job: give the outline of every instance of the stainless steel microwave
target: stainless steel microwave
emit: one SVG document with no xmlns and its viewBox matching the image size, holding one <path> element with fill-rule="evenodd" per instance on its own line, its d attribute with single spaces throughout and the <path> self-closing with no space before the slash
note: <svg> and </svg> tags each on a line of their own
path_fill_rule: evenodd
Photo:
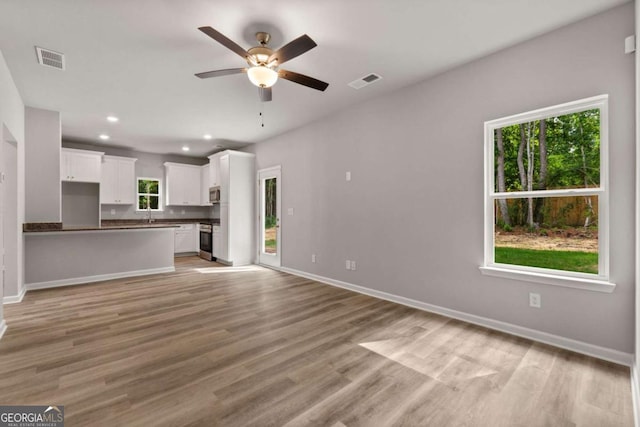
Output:
<svg viewBox="0 0 640 427">
<path fill-rule="evenodd" d="M 220 201 L 220 195 L 221 191 L 219 186 L 214 186 L 216 187 L 210 187 L 209 192 L 209 202 L 212 203 L 219 203 Z"/>
</svg>

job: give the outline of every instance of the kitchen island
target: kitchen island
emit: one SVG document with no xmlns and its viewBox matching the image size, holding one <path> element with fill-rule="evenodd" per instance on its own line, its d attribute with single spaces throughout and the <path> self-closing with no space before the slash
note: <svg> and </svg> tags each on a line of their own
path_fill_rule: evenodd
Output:
<svg viewBox="0 0 640 427">
<path fill-rule="evenodd" d="M 26 290 L 30 290 L 102 281 L 118 278 L 170 272 L 174 271 L 174 235 L 175 223 L 158 223 L 150 224 L 138 223 L 101 226 L 63 227 L 59 229 L 25 230 L 25 278 Z"/>
</svg>

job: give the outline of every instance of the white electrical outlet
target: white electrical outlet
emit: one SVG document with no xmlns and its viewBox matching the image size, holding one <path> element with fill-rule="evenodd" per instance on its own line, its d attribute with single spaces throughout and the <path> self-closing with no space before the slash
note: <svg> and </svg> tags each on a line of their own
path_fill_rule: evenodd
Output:
<svg viewBox="0 0 640 427">
<path fill-rule="evenodd" d="M 346 269 L 349 270 L 351 269 L 351 264 L 350 260 L 346 260 Z"/>
<path fill-rule="evenodd" d="M 351 173 L 352 172 L 348 171 L 346 173 L 346 181 L 351 181 Z"/>
<path fill-rule="evenodd" d="M 174 214 L 174 210 L 172 209 L 171 208 L 169 212 L 171 213 L 169 214 Z"/>
<path fill-rule="evenodd" d="M 537 308 L 541 308 L 541 295 L 538 293 L 529 293 L 529 303 L 530 307 Z"/>
<path fill-rule="evenodd" d="M 312 263 L 316 263 L 316 254 L 312 254 L 311 257 L 311 261 Z"/>
<path fill-rule="evenodd" d="M 288 208 L 288 215 L 293 216 L 294 214 L 294 208 Z"/>
<path fill-rule="evenodd" d="M 115 215 L 116 213 L 116 209 L 111 209 L 110 212 L 111 215 Z"/>
<path fill-rule="evenodd" d="M 181 211 L 182 216 L 183 215 L 187 212 L 183 209 Z"/>
<path fill-rule="evenodd" d="M 356 270 L 356 261 L 351 261 L 350 269 L 354 271 Z"/>
</svg>

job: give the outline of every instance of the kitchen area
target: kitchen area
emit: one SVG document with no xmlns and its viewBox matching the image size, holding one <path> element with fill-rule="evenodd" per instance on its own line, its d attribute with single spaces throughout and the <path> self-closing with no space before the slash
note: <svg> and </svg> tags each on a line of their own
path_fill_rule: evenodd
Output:
<svg viewBox="0 0 640 427">
<path fill-rule="evenodd" d="M 48 165 L 44 174 L 57 178 L 57 182 L 47 179 L 39 181 L 39 186 L 47 186 L 59 195 L 59 199 L 47 193 L 50 203 L 39 206 L 54 218 L 56 206 L 59 213 L 58 218 L 25 222 L 23 226 L 25 241 L 25 290 L 45 288 L 174 271 L 174 256 L 196 256 L 228 266 L 248 265 L 254 262 L 255 246 L 255 184 L 254 155 L 235 150 L 217 151 L 205 158 L 177 155 L 139 152 L 121 148 L 78 141 L 59 141 L 58 147 L 52 146 L 59 126 L 59 115 L 42 110 L 34 112 L 33 119 L 38 121 L 40 132 L 52 131 L 47 135 L 52 142 L 48 149 L 32 153 Z M 43 143 L 48 138 L 36 135 Z M 57 156 L 59 161 L 52 161 L 51 156 Z"/>
</svg>

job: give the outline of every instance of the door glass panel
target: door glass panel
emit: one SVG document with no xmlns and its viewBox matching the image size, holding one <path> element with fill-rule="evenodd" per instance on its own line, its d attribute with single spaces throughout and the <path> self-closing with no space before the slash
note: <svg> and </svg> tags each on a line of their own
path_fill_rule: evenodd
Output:
<svg viewBox="0 0 640 427">
<path fill-rule="evenodd" d="M 264 202 L 263 209 L 263 253 L 272 254 L 277 254 L 277 228 L 278 224 L 277 199 L 277 194 L 276 189 L 277 179 L 275 178 L 269 178 L 264 180 L 263 191 L 264 191 L 263 198 Z"/>
</svg>

